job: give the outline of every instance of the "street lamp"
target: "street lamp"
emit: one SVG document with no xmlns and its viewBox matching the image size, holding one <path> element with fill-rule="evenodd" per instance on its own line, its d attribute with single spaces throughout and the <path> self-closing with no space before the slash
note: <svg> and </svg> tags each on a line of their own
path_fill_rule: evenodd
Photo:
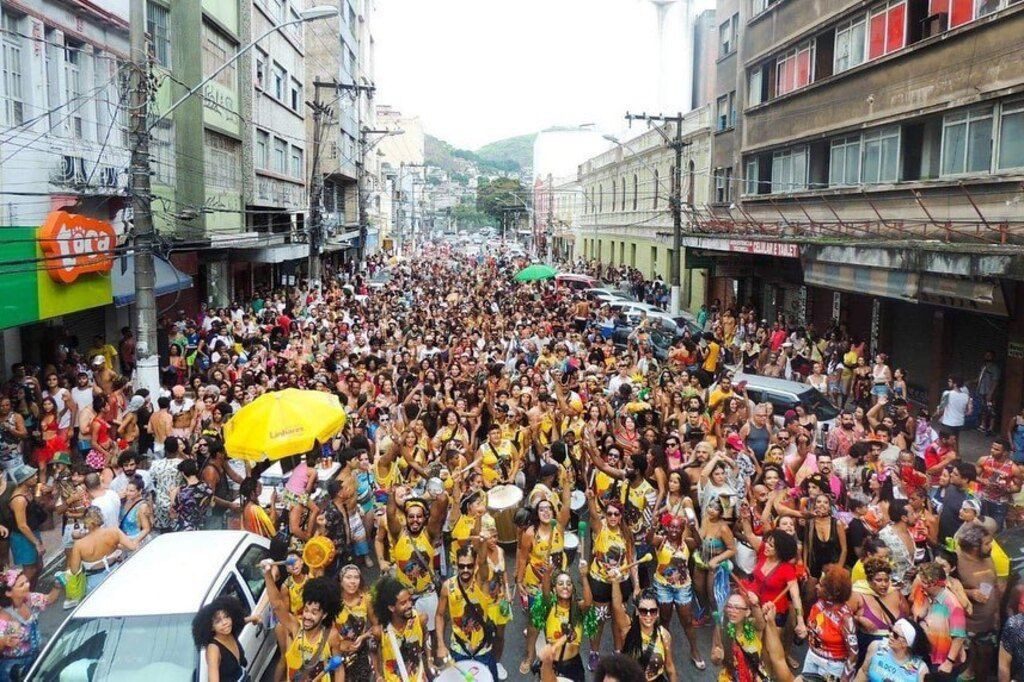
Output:
<svg viewBox="0 0 1024 682">
<path fill-rule="evenodd" d="M 196 93 L 265 37 L 288 26 L 306 22 L 330 18 L 339 14 L 339 8 L 328 5 L 318 5 L 299 11 L 299 18 L 273 26 L 241 48 L 235 54 L 162 112 L 149 124 L 149 129 L 170 114 L 179 106 Z"/>
</svg>

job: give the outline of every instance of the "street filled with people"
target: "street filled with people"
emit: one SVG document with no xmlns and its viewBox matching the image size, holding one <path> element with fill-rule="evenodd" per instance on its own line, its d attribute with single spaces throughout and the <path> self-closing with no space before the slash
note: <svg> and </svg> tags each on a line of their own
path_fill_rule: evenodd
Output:
<svg viewBox="0 0 1024 682">
<path fill-rule="evenodd" d="M 38 619 L 46 609 L 72 611 L 161 535 L 229 529 L 263 537 L 269 550 L 254 581 L 265 596 L 254 611 L 232 596 L 217 596 L 192 620 L 195 660 L 212 682 L 254 677 L 240 634 L 246 626 L 268 627 L 279 651 L 267 680 L 648 680 L 788 681 L 1024 680 L 1024 601 L 1003 535 L 1024 522 L 1024 419 L 991 413 L 1000 368 L 986 357 L 973 391 L 955 376 L 937 406 L 912 402 L 904 370 L 833 320 L 765 319 L 750 303 L 728 308 L 710 301 L 686 324 L 654 311 L 628 315 L 592 293 L 595 287 L 660 307 L 668 303 L 669 287 L 631 270 L 581 262 L 562 267 L 597 282 L 584 288 L 551 276 L 516 279 L 530 261 L 496 254 L 467 257 L 441 242 L 406 258 L 370 257 L 365 269 L 326 273 L 323 284 L 298 283 L 189 318 L 174 316 L 163 320 L 159 394 L 137 387 L 135 339 L 127 328 L 116 346 L 101 337 L 69 343 L 43 367 L 14 365 L 0 395 L 0 558 L 0 681 L 28 671 L 46 644 Z M 335 395 L 345 413 L 343 428 L 308 451 L 280 460 L 281 484 L 264 478 L 273 462 L 235 456 L 230 447 L 231 422 L 261 397 L 287 388 Z M 988 453 L 973 462 L 960 450 L 973 416 Z"/>
</svg>

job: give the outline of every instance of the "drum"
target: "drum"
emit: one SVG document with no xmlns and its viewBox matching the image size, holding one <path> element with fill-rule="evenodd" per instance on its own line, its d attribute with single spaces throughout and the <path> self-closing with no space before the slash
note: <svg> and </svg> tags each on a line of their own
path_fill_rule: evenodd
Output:
<svg viewBox="0 0 1024 682">
<path fill-rule="evenodd" d="M 575 565 L 580 544 L 580 537 L 575 533 L 567 530 L 564 535 L 564 551 L 567 558 L 569 570 Z"/>
<path fill-rule="evenodd" d="M 495 682 L 487 666 L 476 661 L 460 661 L 455 662 L 441 670 L 439 674 L 434 679 L 435 682 Z"/>
<path fill-rule="evenodd" d="M 572 490 L 570 502 L 570 520 L 567 528 L 571 530 L 576 530 L 580 521 L 582 512 L 586 505 L 586 497 L 584 492 L 579 490 Z"/>
<path fill-rule="evenodd" d="M 523 493 L 518 487 L 511 485 L 499 485 L 491 489 L 487 495 L 487 507 L 495 521 L 497 530 L 498 542 L 502 544 L 513 544 L 517 542 L 517 531 L 514 521 L 515 513 L 522 503 Z"/>
</svg>

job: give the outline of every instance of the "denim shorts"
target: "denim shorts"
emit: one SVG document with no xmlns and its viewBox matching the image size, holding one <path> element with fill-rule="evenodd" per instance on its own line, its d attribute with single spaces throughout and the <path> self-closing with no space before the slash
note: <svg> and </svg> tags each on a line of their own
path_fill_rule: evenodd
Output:
<svg viewBox="0 0 1024 682">
<path fill-rule="evenodd" d="M 693 592 L 692 583 L 680 586 L 669 585 L 655 581 L 652 583 L 655 590 L 658 603 L 663 604 L 688 605 L 693 601 Z"/>
</svg>

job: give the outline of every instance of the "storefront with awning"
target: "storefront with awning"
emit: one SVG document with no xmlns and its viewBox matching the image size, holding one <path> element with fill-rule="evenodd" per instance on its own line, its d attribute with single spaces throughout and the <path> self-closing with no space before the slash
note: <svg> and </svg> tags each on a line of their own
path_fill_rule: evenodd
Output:
<svg viewBox="0 0 1024 682">
<path fill-rule="evenodd" d="M 113 302 L 118 307 L 128 306 L 134 303 L 136 297 L 135 256 L 131 254 L 121 256 L 117 259 L 112 272 Z M 179 270 L 167 260 L 157 256 L 154 260 L 155 278 L 154 295 L 158 297 L 190 289 L 193 285 L 192 277 Z"/>
</svg>

